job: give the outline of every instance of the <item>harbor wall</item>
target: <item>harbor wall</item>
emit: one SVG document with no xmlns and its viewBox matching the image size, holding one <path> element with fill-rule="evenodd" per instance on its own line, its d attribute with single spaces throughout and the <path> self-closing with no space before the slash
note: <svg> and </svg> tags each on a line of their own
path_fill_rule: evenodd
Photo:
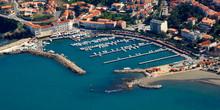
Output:
<svg viewBox="0 0 220 110">
<path fill-rule="evenodd" d="M 65 57 L 61 55 L 51 53 L 47 52 L 40 51 L 36 50 L 32 50 L 28 49 L 29 50 L 21 50 L 8 52 L 4 52 L 0 53 L 0 56 L 5 55 L 20 54 L 24 53 L 33 54 L 33 55 L 45 57 L 54 59 L 56 61 L 62 65 L 78 75 L 81 75 L 86 74 L 86 71 L 77 66 L 77 65 L 69 60 Z"/>
</svg>

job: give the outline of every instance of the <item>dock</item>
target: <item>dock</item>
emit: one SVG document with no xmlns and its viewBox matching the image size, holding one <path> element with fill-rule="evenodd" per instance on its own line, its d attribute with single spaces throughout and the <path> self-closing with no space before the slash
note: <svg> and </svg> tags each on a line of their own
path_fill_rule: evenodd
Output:
<svg viewBox="0 0 220 110">
<path fill-rule="evenodd" d="M 143 62 L 138 63 L 141 64 L 139 65 L 148 63 L 161 60 L 170 58 L 175 57 L 180 55 L 173 55 L 171 56 L 165 57 L 152 60 Z"/>
<path fill-rule="evenodd" d="M 121 51 L 125 51 L 129 49 L 129 48 L 124 48 L 126 47 L 125 45 L 123 49 L 121 49 L 115 50 L 104 53 L 92 55 L 89 56 L 91 57 L 100 56 L 112 53 L 120 52 Z M 135 48 L 136 48 L 149 45 L 153 43 L 149 43 L 147 44 L 136 46 L 134 46 L 130 47 L 134 49 Z"/>
<path fill-rule="evenodd" d="M 136 55 L 123 58 L 121 58 L 109 61 L 104 62 L 104 64 L 111 63 L 124 60 L 133 58 L 142 56 L 150 54 L 156 53 L 167 50 L 168 49 L 162 49 L 164 50 L 160 50 L 158 51 L 145 53 Z"/>
<path fill-rule="evenodd" d="M 147 72 L 146 71 L 145 69 L 135 69 L 131 70 L 114 70 L 114 73 L 118 74 L 119 73 L 142 73 L 146 76 L 150 76 L 151 75 Z"/>
<path fill-rule="evenodd" d="M 29 49 L 25 50 L 20 50 L 8 52 L 2 52 L 1 51 L 0 56 L 5 55 L 20 54 L 24 53 L 33 54 L 33 55 L 45 57 L 53 59 L 59 63 L 73 72 L 74 72 L 78 75 L 81 75 L 86 74 L 86 71 L 77 66 L 74 62 L 72 62 L 65 57 L 61 55 L 51 53 L 47 52 L 40 51 L 38 50 L 34 50 Z"/>
</svg>

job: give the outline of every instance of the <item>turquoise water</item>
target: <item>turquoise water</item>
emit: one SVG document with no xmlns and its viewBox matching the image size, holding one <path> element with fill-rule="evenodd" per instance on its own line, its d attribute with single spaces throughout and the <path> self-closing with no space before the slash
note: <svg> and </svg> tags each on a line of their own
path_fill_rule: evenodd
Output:
<svg viewBox="0 0 220 110">
<path fill-rule="evenodd" d="M 78 47 L 73 47 L 69 45 L 74 42 L 70 40 L 56 40 L 46 47 L 47 51 L 51 49 L 58 53 L 64 53 L 72 61 L 73 61 L 88 72 L 86 75 L 78 76 L 58 64 L 54 60 L 27 54 L 18 55 L 2 56 L 0 58 L 0 67 L 1 71 L 0 76 L 0 110 L 59 110 L 63 109 L 68 110 L 110 110 L 114 109 L 119 110 L 119 109 L 136 110 L 158 109 L 183 110 L 193 110 L 197 109 L 204 110 L 219 110 L 220 100 L 220 88 L 214 86 L 192 82 L 180 82 L 176 83 L 168 81 L 160 82 L 164 85 L 164 89 L 154 90 L 149 90 L 141 89 L 136 87 L 132 90 L 127 90 L 121 85 L 122 81 L 122 78 L 133 78 L 142 77 L 142 74 L 114 74 L 113 69 L 122 69 L 125 67 L 138 68 L 143 68 L 160 65 L 182 60 L 182 57 L 177 57 L 166 60 L 148 64 L 146 65 L 138 65 L 139 62 L 167 56 L 174 54 L 166 51 L 145 56 L 104 65 L 103 62 L 114 59 L 118 57 L 122 58 L 127 56 L 130 54 L 132 55 L 137 52 L 144 53 L 150 50 L 158 49 L 158 47 L 151 45 L 127 52 L 120 52 L 100 57 L 88 58 L 95 51 L 99 51 L 98 49 L 93 51 L 80 51 Z M 119 92 L 106 93 L 105 90 L 122 90 Z M 89 91 L 91 83 L 94 91 L 91 94 Z M 125 43 L 118 44 L 119 46 L 124 45 L 129 45 L 133 42 Z"/>
</svg>

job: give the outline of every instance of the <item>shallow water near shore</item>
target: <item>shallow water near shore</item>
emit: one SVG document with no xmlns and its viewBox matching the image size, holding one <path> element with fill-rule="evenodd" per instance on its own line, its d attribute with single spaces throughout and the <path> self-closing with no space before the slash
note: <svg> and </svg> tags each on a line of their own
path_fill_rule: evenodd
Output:
<svg viewBox="0 0 220 110">
<path fill-rule="evenodd" d="M 72 61 L 87 71 L 87 74 L 80 76 L 76 75 L 56 62 L 54 60 L 27 54 L 4 56 L 0 56 L 0 70 L 1 68 L 0 77 L 0 110 L 49 110 L 47 109 L 59 110 L 63 109 L 70 110 L 103 110 L 101 109 L 110 110 L 115 109 L 117 110 L 122 109 L 133 110 L 157 109 L 186 110 L 193 110 L 197 109 L 204 110 L 218 110 L 220 103 L 220 88 L 213 86 L 207 86 L 200 83 L 193 82 L 175 83 L 168 81 L 162 82 L 164 88 L 156 90 L 151 90 L 141 89 L 136 87 L 132 90 L 127 90 L 122 84 L 124 78 L 134 78 L 143 77 L 143 74 L 114 74 L 113 70 L 118 69 L 122 69 L 125 67 L 138 68 L 143 68 L 161 65 L 170 63 L 182 60 L 184 58 L 177 57 L 146 64 L 148 65 L 138 65 L 139 62 L 172 55 L 175 54 L 168 51 L 161 52 L 140 57 L 117 62 L 107 64 L 103 64 L 103 62 L 115 59 L 118 57 L 122 58 L 137 53 L 145 53 L 151 50 L 159 49 L 159 47 L 152 45 L 145 46 L 135 50 L 124 52 L 118 52 L 100 57 L 88 58 L 95 52 L 101 51 L 97 48 L 92 51 L 80 51 L 78 47 L 73 47 L 69 45 L 75 42 L 65 39 L 67 40 L 56 40 L 46 47 L 46 50 L 53 50 L 59 54 L 63 53 Z M 116 46 L 111 46 L 102 50 L 108 50 L 114 48 L 140 42 L 138 41 L 131 41 L 128 43 L 120 43 Z M 91 85 L 93 89 L 93 93 L 89 92 Z M 121 91 L 119 92 L 113 92 L 115 91 Z"/>
</svg>

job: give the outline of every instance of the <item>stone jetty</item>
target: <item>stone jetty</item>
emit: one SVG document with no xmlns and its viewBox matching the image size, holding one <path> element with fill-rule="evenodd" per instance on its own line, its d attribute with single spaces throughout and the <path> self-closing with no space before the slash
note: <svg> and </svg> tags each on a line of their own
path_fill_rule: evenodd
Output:
<svg viewBox="0 0 220 110">
<path fill-rule="evenodd" d="M 26 49 L 28 50 L 20 50 L 8 52 L 4 52 L 0 53 L 0 56 L 5 55 L 19 54 L 26 53 L 33 54 L 33 55 L 45 57 L 54 59 L 56 61 L 73 72 L 74 72 L 78 75 L 81 75 L 86 74 L 86 71 L 77 66 L 77 65 L 69 60 L 65 57 L 61 55 L 51 53 L 47 52 L 40 51 L 36 50 Z"/>
</svg>

